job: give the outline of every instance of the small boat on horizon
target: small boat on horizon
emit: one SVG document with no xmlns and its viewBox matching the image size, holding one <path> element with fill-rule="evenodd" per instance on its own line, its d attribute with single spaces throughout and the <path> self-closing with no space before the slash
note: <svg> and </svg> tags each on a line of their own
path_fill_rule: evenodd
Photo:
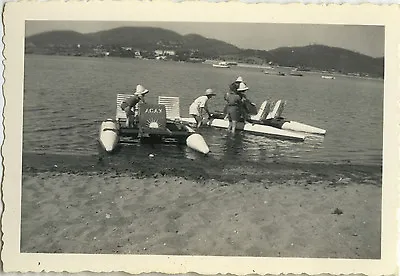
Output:
<svg viewBox="0 0 400 276">
<path fill-rule="evenodd" d="M 227 62 L 220 62 L 217 64 L 213 64 L 213 67 L 218 68 L 230 68 L 230 67 Z"/>
<path fill-rule="evenodd" d="M 332 79 L 332 80 L 336 78 L 334 76 L 330 76 L 324 75 L 320 77 L 323 79 Z"/>
<path fill-rule="evenodd" d="M 292 73 L 291 71 L 290 76 L 294 76 L 301 77 L 303 76 L 303 74 L 296 71 L 293 72 Z"/>
<path fill-rule="evenodd" d="M 269 75 L 284 76 L 286 76 L 286 74 L 282 72 L 273 72 L 265 70 L 264 69 L 263 73 Z"/>
</svg>

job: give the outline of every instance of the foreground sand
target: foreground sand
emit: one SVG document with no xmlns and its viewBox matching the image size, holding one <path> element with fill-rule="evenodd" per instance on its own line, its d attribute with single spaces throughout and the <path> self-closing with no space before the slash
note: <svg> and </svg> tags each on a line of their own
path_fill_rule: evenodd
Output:
<svg viewBox="0 0 400 276">
<path fill-rule="evenodd" d="M 272 164 L 262 169 L 255 164 L 240 167 L 227 163 L 218 167 L 218 162 L 209 161 L 205 168 L 208 173 L 201 172 L 198 167 L 180 164 L 180 169 L 174 168 L 170 159 L 158 160 L 157 164 L 162 164 L 161 169 L 151 160 L 143 160 L 141 169 L 133 173 L 125 168 L 100 169 L 101 165 L 87 162 L 87 169 L 75 169 L 72 157 L 24 156 L 21 252 L 72 253 L 170 254 L 288 257 L 380 258 L 380 242 L 381 196 L 380 169 L 363 168 L 351 166 L 335 166 Z M 51 165 L 58 160 L 58 166 Z"/>
</svg>

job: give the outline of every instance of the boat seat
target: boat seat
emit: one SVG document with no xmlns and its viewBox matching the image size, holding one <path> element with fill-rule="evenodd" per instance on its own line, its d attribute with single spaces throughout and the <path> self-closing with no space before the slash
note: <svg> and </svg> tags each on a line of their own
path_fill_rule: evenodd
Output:
<svg viewBox="0 0 400 276">
<path fill-rule="evenodd" d="M 159 96 L 158 99 L 158 104 L 161 104 L 165 106 L 166 110 L 166 115 L 167 119 L 171 120 L 180 119 L 180 106 L 179 97 Z"/>
<path fill-rule="evenodd" d="M 282 114 L 287 102 L 286 101 L 282 101 L 280 105 L 276 114 L 276 117 L 274 118 L 281 118 L 282 116 Z"/>
<path fill-rule="evenodd" d="M 286 101 L 278 100 L 275 104 L 275 105 L 272 111 L 271 111 L 267 114 L 266 118 L 261 118 L 264 119 L 273 119 L 281 117 L 281 116 L 283 112 L 284 106 L 285 108 Z"/>
<path fill-rule="evenodd" d="M 259 109 L 257 114 L 250 117 L 252 121 L 253 120 L 258 121 L 262 120 L 264 114 L 264 117 L 266 117 L 265 113 L 266 114 L 268 114 L 270 110 L 270 103 L 267 102 L 269 101 L 264 101 L 261 105 Z"/>
</svg>

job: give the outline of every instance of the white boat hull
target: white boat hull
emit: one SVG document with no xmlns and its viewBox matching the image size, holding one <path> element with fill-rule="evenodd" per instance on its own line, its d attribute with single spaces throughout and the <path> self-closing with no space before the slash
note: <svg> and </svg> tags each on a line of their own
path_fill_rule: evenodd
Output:
<svg viewBox="0 0 400 276">
<path fill-rule="evenodd" d="M 293 140 L 304 141 L 305 135 L 300 133 L 296 133 L 289 130 L 285 130 L 277 128 L 270 126 L 257 124 L 245 123 L 240 122 L 236 125 L 238 130 L 243 130 L 250 133 L 268 136 L 273 137 Z M 219 128 L 223 128 L 227 129 L 229 125 L 229 121 L 221 119 L 213 119 L 211 122 L 211 126 Z M 196 123 L 194 118 L 181 118 L 183 122 L 195 124 Z"/>
<path fill-rule="evenodd" d="M 106 119 L 108 120 L 103 121 L 100 127 L 99 137 L 99 141 L 104 150 L 108 152 L 112 152 L 117 146 L 119 142 L 118 128 L 117 124 L 114 120 L 110 119 Z"/>
<path fill-rule="evenodd" d="M 213 67 L 218 68 L 230 68 L 230 66 L 226 65 L 213 64 Z"/>
<path fill-rule="evenodd" d="M 299 132 L 303 132 L 313 134 L 325 135 L 326 134 L 326 130 L 308 125 L 301 123 L 293 121 L 289 121 L 284 123 L 283 124 L 281 128 L 281 129 Z"/>
</svg>

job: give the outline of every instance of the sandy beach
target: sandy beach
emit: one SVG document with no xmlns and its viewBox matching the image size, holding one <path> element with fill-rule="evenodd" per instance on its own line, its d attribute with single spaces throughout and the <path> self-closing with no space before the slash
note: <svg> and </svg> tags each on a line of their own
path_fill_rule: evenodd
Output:
<svg viewBox="0 0 400 276">
<path fill-rule="evenodd" d="M 79 156 L 36 154 L 23 154 L 21 252 L 68 253 L 94 253 L 251 256 L 282 257 L 380 258 L 381 212 L 381 167 L 373 167 L 348 165 L 294 164 L 273 163 L 265 165 L 250 162 L 238 165 L 235 160 L 223 162 L 214 159 L 180 160 L 157 156 L 150 158 L 146 155 L 119 159 L 112 156 Z"/>
</svg>

